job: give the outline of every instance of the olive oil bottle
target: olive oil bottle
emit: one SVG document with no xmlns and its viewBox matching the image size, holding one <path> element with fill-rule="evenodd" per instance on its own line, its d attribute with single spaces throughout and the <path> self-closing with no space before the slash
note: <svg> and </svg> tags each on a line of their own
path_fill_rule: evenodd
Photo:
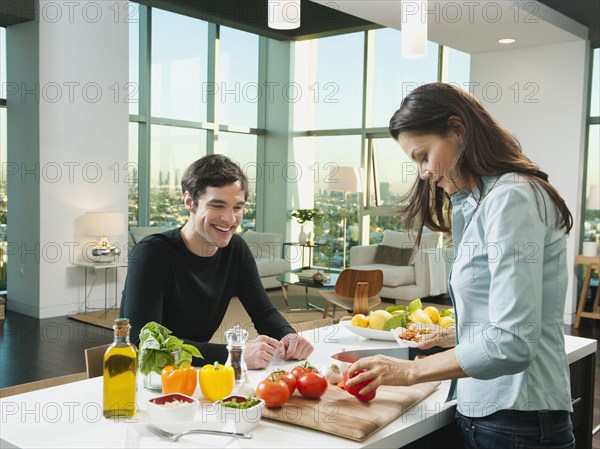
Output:
<svg viewBox="0 0 600 449">
<path fill-rule="evenodd" d="M 125 318 L 117 318 L 114 323 L 114 341 L 108 348 L 104 356 L 103 381 L 103 414 L 105 418 L 122 417 L 131 417 L 135 415 L 137 386 L 136 380 L 137 370 L 137 348 L 130 341 L 130 327 L 129 320 Z"/>
</svg>

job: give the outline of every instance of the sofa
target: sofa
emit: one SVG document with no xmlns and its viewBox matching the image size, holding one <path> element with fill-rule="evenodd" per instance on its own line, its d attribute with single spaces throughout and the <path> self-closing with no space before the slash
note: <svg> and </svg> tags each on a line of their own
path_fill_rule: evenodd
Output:
<svg viewBox="0 0 600 449">
<path fill-rule="evenodd" d="M 131 227 L 129 231 L 129 242 L 131 246 L 137 244 L 140 240 L 149 235 L 161 233 L 173 229 L 173 226 L 139 226 L 137 227 Z"/>
<path fill-rule="evenodd" d="M 417 298 L 440 295 L 447 292 L 447 282 L 450 262 L 445 251 L 439 248 L 440 233 L 423 233 L 419 248 L 414 248 L 414 237 L 405 232 L 385 230 L 381 244 L 355 246 L 350 249 L 350 267 L 357 269 L 373 269 L 377 268 L 383 270 L 383 287 L 380 294 L 382 298 L 407 301 Z"/>
<path fill-rule="evenodd" d="M 265 289 L 277 288 L 281 287 L 281 283 L 275 279 L 279 275 L 291 271 L 291 262 L 281 257 L 281 246 L 282 234 L 250 231 L 245 231 L 241 236 L 249 246 L 250 250 L 255 258 L 260 278 Z"/>
</svg>

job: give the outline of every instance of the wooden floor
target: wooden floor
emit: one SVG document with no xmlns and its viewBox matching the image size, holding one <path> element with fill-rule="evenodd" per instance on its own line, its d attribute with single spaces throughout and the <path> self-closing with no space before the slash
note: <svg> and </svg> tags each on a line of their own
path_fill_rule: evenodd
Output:
<svg viewBox="0 0 600 449">
<path fill-rule="evenodd" d="M 5 320 L 0 321 L 0 388 L 33 381 L 85 371 L 84 349 L 112 342 L 113 331 L 62 317 L 58 317 L 39 320 L 25 315 L 7 311 Z M 565 326 L 565 334 L 589 338 L 600 339 L 600 321 L 583 319 L 578 330 L 570 326 Z M 594 426 L 600 425 L 600 348 L 596 355 L 596 365 Z M 593 449 L 600 449 L 600 433 L 594 437 Z"/>
</svg>

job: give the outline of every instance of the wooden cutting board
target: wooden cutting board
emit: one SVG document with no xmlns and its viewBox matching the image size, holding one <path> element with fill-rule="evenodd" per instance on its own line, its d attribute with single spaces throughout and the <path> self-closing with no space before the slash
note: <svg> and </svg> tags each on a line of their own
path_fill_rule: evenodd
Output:
<svg viewBox="0 0 600 449">
<path fill-rule="evenodd" d="M 365 403 L 359 401 L 353 396 L 335 385 L 330 385 L 324 396 L 318 400 L 302 398 L 297 391 L 280 409 L 263 409 L 263 418 L 280 421 L 321 431 L 357 441 L 363 440 L 401 415 L 413 405 L 432 393 L 441 382 L 427 382 L 408 387 L 378 387 L 376 398 L 369 402 Z"/>
</svg>

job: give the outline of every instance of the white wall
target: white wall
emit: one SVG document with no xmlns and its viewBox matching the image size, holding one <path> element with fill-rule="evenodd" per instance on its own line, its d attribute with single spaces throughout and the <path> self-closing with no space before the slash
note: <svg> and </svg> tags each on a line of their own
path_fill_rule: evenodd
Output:
<svg viewBox="0 0 600 449">
<path fill-rule="evenodd" d="M 39 66 L 38 61 L 39 43 L 38 26 L 33 21 L 9 27 L 6 32 L 7 42 L 7 112 L 7 188 L 10 195 L 7 227 L 8 255 L 7 278 L 10 289 L 8 308 L 36 317 L 39 306 L 39 259 L 36 245 L 39 241 L 39 182 L 36 181 L 35 166 L 39 159 L 39 109 L 33 87 L 38 80 Z"/>
<path fill-rule="evenodd" d="M 24 276 L 9 277 L 9 307 L 42 318 L 61 315 L 81 310 L 84 297 L 83 269 L 71 263 L 81 258 L 83 245 L 91 239 L 77 226 L 85 212 L 105 210 L 127 212 L 128 112 L 125 86 L 128 81 L 128 46 L 127 0 L 109 2 L 40 2 L 40 19 L 37 25 L 39 36 L 39 129 L 39 147 L 19 149 L 39 156 L 39 214 L 25 201 L 16 202 L 11 191 L 10 214 L 26 214 L 39 223 L 39 302 L 35 311 L 31 311 L 32 291 L 20 296 L 18 285 L 29 282 L 35 271 L 26 270 Z M 91 306 L 104 306 L 104 278 L 101 271 L 95 284 L 89 285 Z M 123 248 L 127 240 L 124 234 L 117 240 Z M 109 294 L 114 301 L 114 285 L 109 285 Z M 12 103 L 7 113 L 12 114 Z"/>
<path fill-rule="evenodd" d="M 576 42 L 493 52 L 471 55 L 471 81 L 480 84 L 472 87 L 473 92 L 502 124 L 508 128 L 520 141 L 525 154 L 549 174 L 550 181 L 562 196 L 570 209 L 574 220 L 574 226 L 568 239 L 567 262 L 570 268 L 565 311 L 565 322 L 573 324 L 577 302 L 577 290 L 575 258 L 579 248 L 581 215 L 582 181 L 583 177 L 587 90 L 587 67 L 588 61 L 587 42 Z"/>
</svg>

